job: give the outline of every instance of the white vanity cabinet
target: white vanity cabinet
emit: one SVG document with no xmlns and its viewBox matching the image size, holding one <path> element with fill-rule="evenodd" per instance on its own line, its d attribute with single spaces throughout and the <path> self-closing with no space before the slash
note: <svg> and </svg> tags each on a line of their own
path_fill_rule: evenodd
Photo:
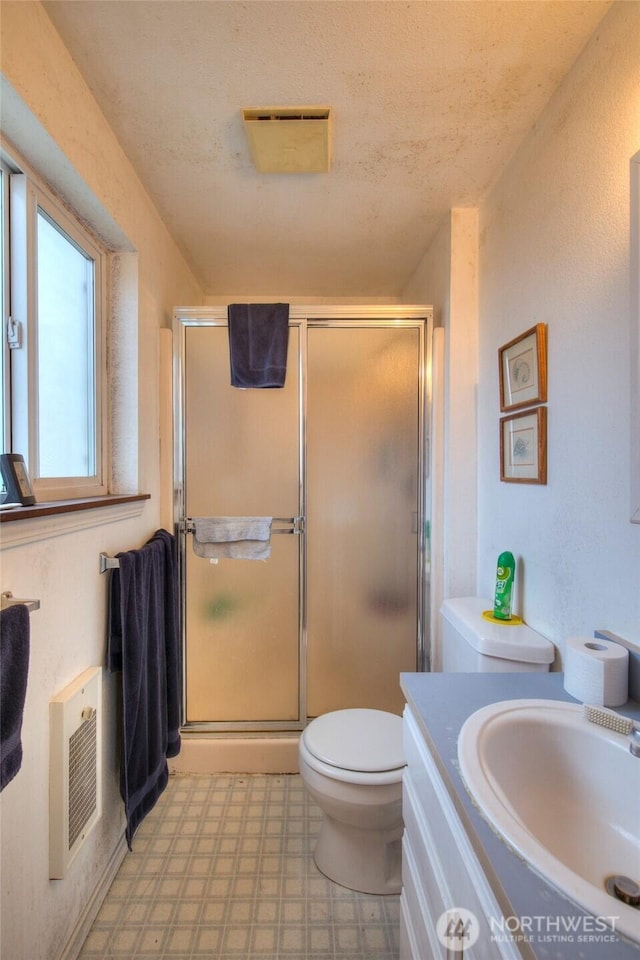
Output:
<svg viewBox="0 0 640 960">
<path fill-rule="evenodd" d="M 502 918 L 507 905 L 501 907 L 476 854 L 452 798 L 411 709 L 408 705 L 404 713 L 404 747 L 407 764 L 403 782 L 403 809 L 404 821 L 400 941 L 400 960 L 452 960 L 465 957 L 471 960 L 522 960 L 523 955 L 514 941 L 501 942 L 500 931 L 491 925 L 490 918 Z M 455 950 L 440 941 L 437 930 L 438 920 L 444 912 L 454 908 L 470 911 L 474 917 L 458 941 L 463 949 Z"/>
</svg>

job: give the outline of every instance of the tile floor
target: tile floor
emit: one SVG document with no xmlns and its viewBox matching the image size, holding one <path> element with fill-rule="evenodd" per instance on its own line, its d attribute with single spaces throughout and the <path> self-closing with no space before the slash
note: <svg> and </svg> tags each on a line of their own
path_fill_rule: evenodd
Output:
<svg viewBox="0 0 640 960">
<path fill-rule="evenodd" d="M 127 855 L 84 944 L 79 960 L 130 960 L 164 958 L 172 960 L 347 960 L 396 960 L 398 954 L 399 897 L 358 894 L 330 882 L 317 870 L 311 854 L 321 818 L 317 806 L 308 798 L 298 775 L 245 775 L 181 776 L 172 776 L 166 790 L 133 839 L 133 852 Z"/>
</svg>

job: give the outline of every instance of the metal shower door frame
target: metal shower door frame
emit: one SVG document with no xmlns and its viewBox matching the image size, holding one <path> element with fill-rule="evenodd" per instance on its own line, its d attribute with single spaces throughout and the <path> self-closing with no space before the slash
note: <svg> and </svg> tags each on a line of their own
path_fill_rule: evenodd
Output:
<svg viewBox="0 0 640 960">
<path fill-rule="evenodd" d="M 418 500 L 417 575 L 418 579 L 416 669 L 424 669 L 426 661 L 425 631 L 428 627 L 426 570 L 426 485 L 428 462 L 428 429 L 431 398 L 431 351 L 433 312 L 432 306 L 373 306 L 369 305 L 327 306 L 302 306 L 290 305 L 289 326 L 299 327 L 300 343 L 298 363 L 300 381 L 299 408 L 299 516 L 292 532 L 300 535 L 299 560 L 299 660 L 298 719 L 281 721 L 186 721 L 186 671 L 183 671 L 183 729 L 190 734 L 286 733 L 303 729 L 308 722 L 307 708 L 306 537 L 305 531 L 307 476 L 307 330 L 311 327 L 355 328 L 410 327 L 419 329 L 420 364 L 418 374 L 419 403 L 418 422 Z M 178 545 L 179 593 L 183 657 L 186 663 L 187 645 L 185 617 L 187 535 L 191 528 L 185 512 L 186 499 L 185 456 L 185 356 L 186 332 L 189 327 L 227 327 L 227 307 L 179 307 L 174 310 L 173 331 L 174 480 L 173 497 L 174 526 Z"/>
</svg>

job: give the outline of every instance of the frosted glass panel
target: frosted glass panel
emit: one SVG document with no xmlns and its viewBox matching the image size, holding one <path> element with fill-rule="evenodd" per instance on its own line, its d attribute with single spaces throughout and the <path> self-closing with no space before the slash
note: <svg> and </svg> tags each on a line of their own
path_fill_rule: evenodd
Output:
<svg viewBox="0 0 640 960">
<path fill-rule="evenodd" d="M 189 538 L 187 557 L 187 595 L 186 622 L 188 641 L 186 661 L 187 695 L 187 721 L 270 721 L 297 720 L 299 707 L 298 690 L 298 552 L 299 536 L 273 536 L 269 561 L 221 560 L 216 566 L 194 555 Z"/>
<path fill-rule="evenodd" d="M 191 516 L 293 516 L 299 513 L 300 484 L 299 477 L 299 380 L 297 360 L 299 348 L 299 330 L 294 327 L 290 328 L 286 382 L 283 388 L 245 390 L 231 387 L 227 327 L 187 327 L 186 332 L 185 395 L 186 448 L 185 490 L 187 514 Z"/>
<path fill-rule="evenodd" d="M 311 328 L 308 333 L 308 435 L 307 586 L 308 706 L 310 717 L 335 709 L 362 706 L 401 712 L 403 700 L 399 687 L 399 672 L 416 670 L 418 551 L 417 539 L 419 423 L 419 331 L 415 328 Z"/>
<path fill-rule="evenodd" d="M 299 714 L 299 535 L 272 535 L 269 561 L 222 560 L 216 565 L 194 555 L 191 536 L 187 537 L 185 619 L 187 642 L 186 665 L 186 721 L 247 722 L 297 721 Z M 227 327 L 187 327 L 185 334 L 185 491 L 187 516 L 256 516 L 293 517 L 299 515 L 299 425 L 298 330 L 291 327 L 286 385 L 281 389 L 240 390 L 230 386 Z"/>
</svg>

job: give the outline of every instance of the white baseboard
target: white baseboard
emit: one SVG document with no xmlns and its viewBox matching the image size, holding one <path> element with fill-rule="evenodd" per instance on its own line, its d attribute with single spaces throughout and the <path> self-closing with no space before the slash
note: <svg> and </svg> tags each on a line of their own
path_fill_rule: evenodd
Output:
<svg viewBox="0 0 640 960">
<path fill-rule="evenodd" d="M 111 885 L 122 863 L 127 852 L 126 840 L 123 834 L 114 850 L 99 882 L 81 914 L 67 943 L 58 960 L 77 960 L 83 945 Z"/>
</svg>

